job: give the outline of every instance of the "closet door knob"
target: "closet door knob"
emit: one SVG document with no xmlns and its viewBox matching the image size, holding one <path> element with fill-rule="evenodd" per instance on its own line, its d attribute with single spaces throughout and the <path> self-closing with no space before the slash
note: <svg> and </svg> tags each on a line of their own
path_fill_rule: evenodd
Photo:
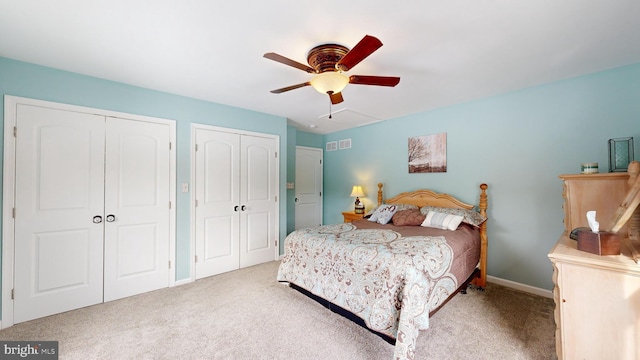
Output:
<svg viewBox="0 0 640 360">
<path fill-rule="evenodd" d="M 242 205 L 241 208 L 242 211 L 245 211 L 246 210 L 246 206 L 244 205 Z"/>
<path fill-rule="evenodd" d="M 237 212 L 239 208 L 239 206 L 237 205 L 235 206 L 234 207 L 234 211 Z"/>
<path fill-rule="evenodd" d="M 111 214 L 106 216 L 106 221 L 109 222 L 114 222 L 116 217 L 114 217 L 116 216 Z"/>
<path fill-rule="evenodd" d="M 97 224 L 102 223 L 102 216 L 97 215 L 93 217 L 93 223 Z"/>
</svg>

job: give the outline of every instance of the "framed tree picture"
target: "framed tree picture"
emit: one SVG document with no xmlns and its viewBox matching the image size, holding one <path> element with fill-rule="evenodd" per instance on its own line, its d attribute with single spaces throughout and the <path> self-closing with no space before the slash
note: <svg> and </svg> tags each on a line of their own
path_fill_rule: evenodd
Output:
<svg viewBox="0 0 640 360">
<path fill-rule="evenodd" d="M 408 163 L 409 173 L 426 173 L 447 172 L 446 149 L 446 133 L 414 137 L 408 138 Z"/>
</svg>

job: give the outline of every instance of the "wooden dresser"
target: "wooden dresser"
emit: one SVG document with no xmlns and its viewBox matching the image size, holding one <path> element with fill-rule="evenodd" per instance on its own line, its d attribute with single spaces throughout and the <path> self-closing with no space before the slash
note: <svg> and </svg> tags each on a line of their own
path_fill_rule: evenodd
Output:
<svg viewBox="0 0 640 360">
<path fill-rule="evenodd" d="M 554 287 L 556 334 L 556 348 L 559 359 L 602 359 L 633 360 L 640 359 L 640 265 L 633 260 L 630 249 L 623 244 L 621 255 L 601 256 L 578 250 L 576 241 L 569 238 L 569 233 L 574 227 L 588 226 L 586 219 L 586 210 L 596 210 L 601 229 L 605 229 L 624 197 L 627 190 L 629 173 L 610 173 L 608 174 L 568 175 L 559 176 L 564 182 L 564 192 L 565 232 L 561 235 L 557 243 L 548 255 L 554 267 L 553 281 Z M 622 237 L 628 237 L 628 230 L 626 226 L 618 233 Z"/>
</svg>

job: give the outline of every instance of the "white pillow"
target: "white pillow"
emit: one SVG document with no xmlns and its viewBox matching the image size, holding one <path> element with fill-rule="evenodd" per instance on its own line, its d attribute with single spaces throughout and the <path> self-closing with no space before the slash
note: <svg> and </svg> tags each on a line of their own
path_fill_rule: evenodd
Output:
<svg viewBox="0 0 640 360">
<path fill-rule="evenodd" d="M 459 225 L 463 221 L 463 216 L 441 213 L 432 211 L 428 211 L 425 219 L 421 225 L 425 227 L 430 227 L 448 230 L 456 230 Z"/>
<path fill-rule="evenodd" d="M 369 218 L 369 221 L 376 222 L 383 224 L 387 224 L 391 219 L 397 210 L 397 206 L 393 205 L 383 204 L 377 208 Z"/>
<path fill-rule="evenodd" d="M 470 210 L 455 208 L 447 208 L 432 206 L 424 206 L 420 208 L 421 213 L 425 215 L 430 211 L 433 211 L 441 213 L 463 216 L 463 222 L 479 227 L 487 218 L 483 216 L 477 211 L 472 209 Z"/>
</svg>

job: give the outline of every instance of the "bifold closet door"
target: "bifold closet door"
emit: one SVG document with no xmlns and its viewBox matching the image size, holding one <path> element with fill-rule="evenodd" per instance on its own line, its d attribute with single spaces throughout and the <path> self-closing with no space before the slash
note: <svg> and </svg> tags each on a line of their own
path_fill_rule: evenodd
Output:
<svg viewBox="0 0 640 360">
<path fill-rule="evenodd" d="M 278 187 L 276 183 L 276 141 L 272 138 L 245 135 L 241 137 L 240 201 L 241 205 L 240 220 L 240 267 L 246 267 L 274 260 L 277 235 L 275 229 L 276 199 Z"/>
<path fill-rule="evenodd" d="M 14 322 L 17 323 L 103 302 L 103 243 L 104 181 L 104 117 L 100 116 L 24 105 L 18 105 L 16 128 L 15 230 L 14 293 Z"/>
<path fill-rule="evenodd" d="M 169 283 L 170 166 L 170 130 L 169 125 L 115 118 L 106 118 L 105 189 L 104 296 L 104 302 L 166 287 Z"/>
<path fill-rule="evenodd" d="M 240 182 L 240 138 L 238 134 L 201 129 L 196 129 L 196 150 L 195 189 L 196 201 L 195 216 L 196 254 L 197 258 L 195 272 L 197 279 L 237 269 L 239 268 L 239 244 L 240 194 L 239 190 Z"/>
<path fill-rule="evenodd" d="M 274 260 L 276 251 L 276 218 L 277 204 L 276 161 L 277 141 L 273 138 L 202 129 L 197 129 L 195 135 L 197 148 L 195 156 L 195 220 L 196 254 L 195 274 L 197 279 L 248 266 Z"/>
<path fill-rule="evenodd" d="M 170 128 L 165 124 L 128 120 L 76 112 L 19 104 L 17 108 L 16 135 L 14 289 L 14 324 L 25 321 L 169 286 L 170 158 Z"/>
</svg>

